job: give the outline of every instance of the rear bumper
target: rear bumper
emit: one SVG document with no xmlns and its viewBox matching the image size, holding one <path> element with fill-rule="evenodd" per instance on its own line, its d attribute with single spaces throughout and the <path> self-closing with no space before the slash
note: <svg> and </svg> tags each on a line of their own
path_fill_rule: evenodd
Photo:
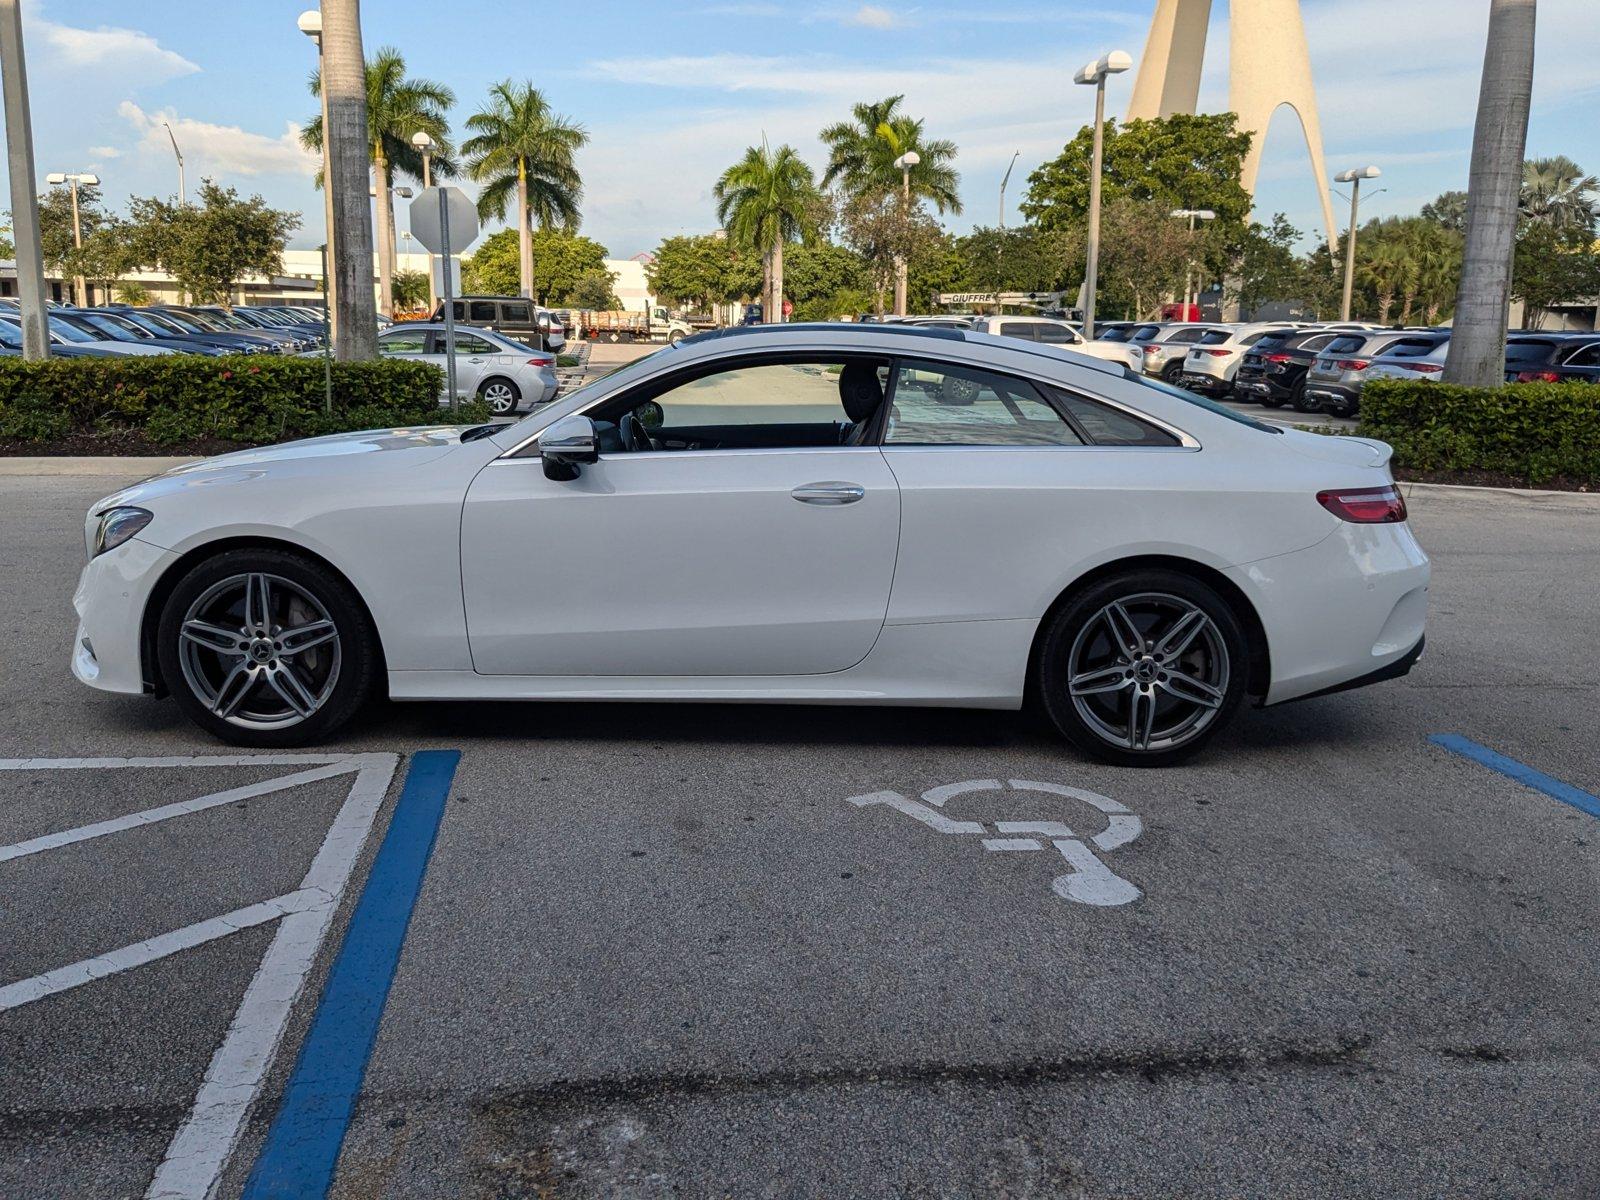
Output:
<svg viewBox="0 0 1600 1200">
<path fill-rule="evenodd" d="M 1242 370 L 1233 383 L 1235 392 L 1248 397 L 1266 397 L 1272 399 L 1287 400 L 1292 396 L 1293 386 L 1282 384 L 1263 374 L 1246 375 Z"/>
<path fill-rule="evenodd" d="M 1291 702 L 1316 698 L 1356 689 L 1402 677 L 1408 674 L 1424 653 L 1426 639 L 1424 635 L 1413 647 L 1400 658 L 1391 663 L 1356 678 L 1296 697 Z"/>
<path fill-rule="evenodd" d="M 1304 390 L 1306 398 L 1324 406 L 1331 404 L 1338 406 L 1345 406 L 1358 402 L 1360 389 L 1342 384 L 1332 384 L 1308 380 Z"/>
<path fill-rule="evenodd" d="M 1178 381 L 1180 385 L 1190 390 L 1199 392 L 1206 395 L 1223 395 L 1233 390 L 1233 384 L 1226 379 L 1190 369 L 1186 366 L 1180 373 Z"/>
</svg>

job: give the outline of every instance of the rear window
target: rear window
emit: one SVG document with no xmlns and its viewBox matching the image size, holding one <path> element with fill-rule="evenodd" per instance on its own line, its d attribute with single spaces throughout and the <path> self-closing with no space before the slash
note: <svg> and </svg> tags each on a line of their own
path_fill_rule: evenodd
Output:
<svg viewBox="0 0 1600 1200">
<path fill-rule="evenodd" d="M 1557 342 L 1542 340 L 1539 341 L 1508 342 L 1506 350 L 1506 362 L 1511 363 L 1541 363 L 1549 360 L 1557 348 Z"/>
<path fill-rule="evenodd" d="M 1357 336 L 1347 335 L 1336 338 L 1325 347 L 1325 351 L 1329 354 L 1345 354 L 1356 353 L 1362 349 L 1367 340 L 1364 336 Z"/>
<path fill-rule="evenodd" d="M 532 310 L 530 304 L 515 302 L 502 302 L 501 307 L 501 319 L 504 323 L 523 326 L 529 325 L 532 320 Z"/>
<path fill-rule="evenodd" d="M 1164 383 L 1154 378 L 1126 370 L 1125 377 L 1143 387 L 1147 387 L 1214 413 L 1235 422 L 1263 432 L 1278 434 L 1283 431 L 1274 426 L 1258 421 L 1208 398 Z"/>
<path fill-rule="evenodd" d="M 1300 335 L 1290 331 L 1270 331 L 1261 335 L 1257 343 L 1253 343 L 1260 349 L 1267 349 L 1285 345 Z"/>
<path fill-rule="evenodd" d="M 1413 338 L 1401 338 L 1382 353 L 1391 357 L 1402 358 L 1415 358 L 1425 356 L 1442 344 L 1442 340 Z"/>
<path fill-rule="evenodd" d="M 1041 343 L 1062 345 L 1073 344 L 1076 340 L 1076 334 L 1067 326 L 1047 322 L 1039 324 L 1035 328 L 1037 338 Z"/>
<path fill-rule="evenodd" d="M 1161 327 L 1156 325 L 1141 325 L 1132 330 L 1129 340 L 1142 342 L 1152 340 L 1159 334 Z"/>
<path fill-rule="evenodd" d="M 1132 330 L 1126 326 L 1099 331 L 1098 339 L 1103 341 L 1119 343 L 1125 343 L 1131 340 Z"/>
<path fill-rule="evenodd" d="M 1219 345 L 1227 342 L 1231 335 L 1231 331 L 1225 330 L 1213 330 L 1205 333 L 1199 340 L 1199 345 Z"/>
</svg>

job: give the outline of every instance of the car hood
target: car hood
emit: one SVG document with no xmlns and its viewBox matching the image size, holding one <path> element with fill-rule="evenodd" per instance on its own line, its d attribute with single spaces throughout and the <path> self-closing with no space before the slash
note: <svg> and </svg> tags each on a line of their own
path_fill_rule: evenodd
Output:
<svg viewBox="0 0 1600 1200">
<path fill-rule="evenodd" d="M 472 426 L 436 426 L 374 430 L 337 434 L 228 453 L 181 465 L 104 498 L 92 508 L 97 512 L 118 504 L 138 504 L 172 493 L 272 476 L 283 476 L 312 472 L 326 474 L 321 462 L 334 458 L 347 460 L 339 465 L 340 473 L 351 474 L 373 470 L 404 470 L 436 459 L 461 446 L 462 435 Z"/>
<path fill-rule="evenodd" d="M 1379 467 L 1388 463 L 1392 455 L 1392 448 L 1386 443 L 1374 439 L 1337 435 L 1314 434 L 1286 428 L 1283 433 L 1284 445 L 1305 456 L 1326 462 L 1357 467 Z"/>
</svg>

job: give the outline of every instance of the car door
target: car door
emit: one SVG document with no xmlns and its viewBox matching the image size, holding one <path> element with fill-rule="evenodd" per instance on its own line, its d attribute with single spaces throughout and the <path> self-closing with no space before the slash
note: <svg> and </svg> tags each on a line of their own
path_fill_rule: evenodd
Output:
<svg viewBox="0 0 1600 1200">
<path fill-rule="evenodd" d="M 876 446 L 839 444 L 850 418 L 840 401 L 845 359 L 766 354 L 719 361 L 664 384 L 645 382 L 591 409 L 601 438 L 600 458 L 569 482 L 548 479 L 535 452 L 503 458 L 478 474 L 468 492 L 463 514 L 461 556 L 471 652 L 477 672 L 496 675 L 679 677 L 783 676 L 841 672 L 866 658 L 883 626 L 899 539 L 900 491 Z M 622 417 L 637 410 L 653 427 L 651 448 L 628 448 Z M 887 379 L 887 361 L 872 369 Z"/>
<path fill-rule="evenodd" d="M 500 348 L 474 333 L 458 328 L 455 332 L 456 387 L 458 396 L 468 397 L 475 393 L 486 371 L 492 364 Z M 432 331 L 432 340 L 428 360 L 444 370 L 446 366 L 446 336 L 443 330 Z"/>
</svg>

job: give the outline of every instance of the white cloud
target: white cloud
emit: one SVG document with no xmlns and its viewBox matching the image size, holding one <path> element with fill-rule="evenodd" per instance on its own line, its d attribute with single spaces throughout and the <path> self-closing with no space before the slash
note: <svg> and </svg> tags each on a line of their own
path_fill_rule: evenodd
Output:
<svg viewBox="0 0 1600 1200">
<path fill-rule="evenodd" d="M 90 146 L 87 151 L 91 156 L 102 159 L 114 159 L 120 157 L 123 152 L 114 146 Z"/>
<path fill-rule="evenodd" d="M 155 38 L 140 31 L 104 26 L 94 29 L 77 28 L 42 19 L 30 21 L 30 36 L 41 46 L 44 61 L 64 69 L 90 71 L 113 69 L 148 82 L 158 82 L 198 72 L 202 69 L 181 55 L 161 47 Z"/>
<path fill-rule="evenodd" d="M 298 126 L 286 121 L 283 133 L 275 137 L 177 115 L 172 109 L 148 113 L 132 101 L 124 100 L 117 111 L 141 136 L 140 150 L 170 158 L 172 148 L 162 123 L 170 124 L 194 178 L 210 173 L 252 176 L 267 174 L 311 175 L 318 167 L 317 159 L 300 145 Z"/>
<path fill-rule="evenodd" d="M 884 8 L 868 4 L 864 4 L 844 18 L 844 23 L 855 26 L 883 30 L 894 28 L 898 22 L 895 14 Z"/>
</svg>

